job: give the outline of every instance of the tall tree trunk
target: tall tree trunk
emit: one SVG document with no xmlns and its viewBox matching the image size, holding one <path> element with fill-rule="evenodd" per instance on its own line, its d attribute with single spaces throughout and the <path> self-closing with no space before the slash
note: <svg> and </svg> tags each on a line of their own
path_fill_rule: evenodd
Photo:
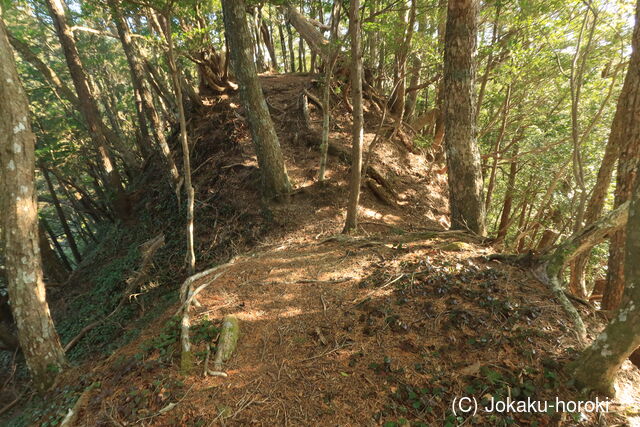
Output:
<svg viewBox="0 0 640 427">
<path fill-rule="evenodd" d="M 394 69 L 395 73 L 394 84 L 394 90 L 392 94 L 391 113 L 400 121 L 404 115 L 406 99 L 406 89 L 407 59 L 410 50 L 416 16 L 416 12 L 417 0 L 411 0 L 410 6 L 407 12 L 403 12 L 404 14 L 405 31 L 401 40 L 398 42 L 399 48 L 396 52 Z"/>
<path fill-rule="evenodd" d="M 0 97 L 2 104 L 0 111 L 0 177 L 1 184 L 0 205 L 2 212 L 0 218 L 11 309 L 17 326 L 20 345 L 37 390 L 45 391 L 54 382 L 56 375 L 66 364 L 64 352 L 53 324 L 46 299 L 41 260 L 39 250 L 37 207 L 35 191 L 34 153 L 35 137 L 31 130 L 29 119 L 29 104 L 19 79 L 11 47 L 6 34 L 4 23 L 0 18 Z"/>
<path fill-rule="evenodd" d="M 357 226 L 357 214 L 360 194 L 363 140 L 363 124 L 362 73 L 362 58 L 361 31 L 359 11 L 360 7 L 360 0 L 351 0 L 350 4 L 349 19 L 349 28 L 351 39 L 351 83 L 353 110 L 352 145 L 351 167 L 349 185 L 349 196 L 347 208 L 347 214 L 343 232 L 348 233 L 356 230 Z"/>
<path fill-rule="evenodd" d="M 40 168 L 43 174 L 57 214 L 61 225 L 72 253 L 75 259 L 78 264 L 82 259 L 82 257 L 79 250 L 74 236 L 71 230 L 67 219 L 59 200 L 47 168 L 41 164 Z"/>
<path fill-rule="evenodd" d="M 513 149 L 513 153 L 512 160 L 510 164 L 509 173 L 507 183 L 500 220 L 497 233 L 496 242 L 503 242 L 507 234 L 510 222 L 515 187 L 516 177 L 518 169 L 517 155 L 520 147 L 516 144 Z"/>
<path fill-rule="evenodd" d="M 90 88 L 87 76 L 81 62 L 71 28 L 67 24 L 62 0 L 46 0 L 51 16 L 55 26 L 76 91 L 80 104 L 80 110 L 88 127 L 89 132 L 100 155 L 102 166 L 108 175 L 110 188 L 117 196 L 119 200 L 115 203 L 118 216 L 127 217 L 126 198 L 121 176 L 116 168 L 108 148 L 107 132 L 101 119 L 97 103 Z"/>
<path fill-rule="evenodd" d="M 325 71 L 322 102 L 323 108 L 323 115 L 322 138 L 320 149 L 321 153 L 318 181 L 324 182 L 326 167 L 329 141 L 330 123 L 330 103 L 331 81 L 333 71 L 336 61 L 339 47 L 333 45 L 337 42 L 341 6 L 339 0 L 334 0 L 331 15 L 331 26 L 330 35 L 331 51 L 328 60 L 324 62 Z"/>
<path fill-rule="evenodd" d="M 284 70 L 286 73 L 287 71 L 294 72 L 289 66 L 289 59 L 287 53 L 287 46 L 284 34 L 283 28 L 283 23 L 278 23 L 277 28 L 278 26 L 278 32 L 280 41 L 282 58 Z"/>
<path fill-rule="evenodd" d="M 291 73 L 295 73 L 296 71 L 295 56 L 293 45 L 293 34 L 292 30 L 291 25 L 288 21 L 286 25 L 288 40 L 288 48 L 290 59 L 290 69 Z"/>
<path fill-rule="evenodd" d="M 508 85 L 505 97 L 501 127 L 495 142 L 493 151 L 495 154 L 493 158 L 486 195 L 485 204 L 485 212 L 489 210 L 495 184 L 498 162 L 500 157 L 499 153 L 502 141 L 504 137 L 506 129 L 508 116 L 510 111 L 511 85 Z"/>
<path fill-rule="evenodd" d="M 165 166 L 166 174 L 174 190 L 179 191 L 178 184 L 180 177 L 164 134 L 161 122 L 153 103 L 153 99 L 151 93 L 144 83 L 144 69 L 142 64 L 139 60 L 140 53 L 136 51 L 128 25 L 119 8 L 118 0 L 108 0 L 108 1 L 117 29 L 130 69 L 132 81 L 134 89 L 140 96 L 140 113 L 138 118 L 141 129 L 146 129 L 147 119 L 155 139 L 159 146 Z"/>
<path fill-rule="evenodd" d="M 640 2 L 639 0 L 636 11 L 636 21 L 632 41 L 632 54 L 619 100 L 610 138 L 617 138 L 620 148 L 616 181 L 614 207 L 619 206 L 630 199 L 637 177 L 640 159 L 640 107 Z M 625 282 L 624 275 L 625 231 L 622 230 L 611 236 L 609 247 L 609 256 L 607 274 L 607 285 L 603 293 L 602 307 L 607 310 L 614 310 L 618 308 L 622 300 Z"/>
<path fill-rule="evenodd" d="M 480 156 L 475 137 L 475 92 L 474 88 L 475 70 L 475 59 L 478 5 L 479 0 L 449 0 L 445 44 L 445 66 L 444 73 L 446 125 L 445 142 L 447 157 L 450 207 L 452 228 L 468 229 L 480 235 L 485 235 L 485 213 L 483 199 L 483 181 L 480 160 Z"/>
<path fill-rule="evenodd" d="M 266 197 L 283 196 L 290 192 L 291 186 L 287 173 L 279 142 L 264 98 L 254 62 L 248 53 L 251 49 L 251 40 L 244 7 L 244 1 L 223 0 L 222 5 L 227 39 L 231 56 L 231 64 L 239 84 L 241 102 L 244 108 L 262 176 L 263 190 Z"/>
</svg>

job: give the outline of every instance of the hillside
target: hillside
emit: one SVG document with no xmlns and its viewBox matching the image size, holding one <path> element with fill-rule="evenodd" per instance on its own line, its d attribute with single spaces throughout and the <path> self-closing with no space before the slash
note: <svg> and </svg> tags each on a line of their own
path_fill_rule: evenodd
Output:
<svg viewBox="0 0 640 427">
<path fill-rule="evenodd" d="M 123 301 L 120 311 L 80 339 L 71 352 L 72 366 L 45 397 L 31 396 L 0 417 L 2 425 L 59 425 L 72 408 L 76 425 L 403 425 L 639 425 L 636 384 L 640 383 L 640 372 L 627 361 L 619 378 L 619 397 L 608 414 L 528 414 L 456 416 L 451 411 L 454 397 L 584 400 L 563 370 L 580 349 L 571 323 L 547 287 L 533 278 L 527 271 L 489 258 L 496 250 L 489 242 L 460 231 L 448 231 L 446 174 L 426 149 L 407 150 L 408 134 L 387 140 L 391 125 L 385 124 L 370 164 L 375 171 L 364 186 L 360 206 L 361 222 L 356 236 L 341 235 L 347 191 L 350 118 L 347 107 L 339 102 L 334 109 L 327 183 L 316 183 L 321 110 L 310 101 L 310 122 L 306 124 L 301 107 L 305 91 L 318 98 L 317 76 L 308 74 L 264 75 L 260 78 L 295 191 L 284 201 L 268 202 L 260 198 L 257 162 L 236 94 L 204 99 L 204 108 L 192 110 L 188 118 L 196 199 L 197 271 L 228 263 L 228 267 L 197 279 L 195 286 L 207 284 L 191 314 L 196 364 L 194 375 L 180 375 L 177 289 L 187 276 L 184 267 L 184 222 L 173 195 L 159 184 L 160 171 L 149 163 L 136 183 L 140 196 L 130 222 L 118 230 L 104 229 L 100 243 L 63 286 L 50 290 L 52 312 L 66 344 L 85 326 L 106 316 Z M 237 351 L 224 367 L 227 377 L 203 376 L 208 345 L 215 346 L 223 316 L 234 315 L 241 321 Z M 161 234 L 165 239 L 135 289 L 128 286 L 144 264 L 143 243 Z M 606 321 L 592 308 L 576 302 L 593 339 Z M 373 105 L 366 103 L 365 144 L 374 140 L 381 118 Z M 12 372 L 2 380 L 20 389 Z"/>
</svg>

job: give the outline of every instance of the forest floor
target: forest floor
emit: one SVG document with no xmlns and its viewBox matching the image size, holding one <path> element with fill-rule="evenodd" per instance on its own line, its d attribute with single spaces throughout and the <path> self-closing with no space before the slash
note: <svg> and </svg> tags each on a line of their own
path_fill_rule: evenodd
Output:
<svg viewBox="0 0 640 427">
<path fill-rule="evenodd" d="M 275 121 L 290 176 L 296 189 L 287 201 L 266 206 L 259 198 L 255 157 L 235 98 L 210 100 L 208 108 L 190 120 L 194 150 L 194 174 L 198 195 L 196 238 L 199 242 L 199 270 L 234 259 L 226 270 L 200 278 L 193 286 L 209 283 L 192 314 L 195 367 L 192 376 L 179 373 L 177 303 L 170 304 L 143 332 L 105 357 L 86 357 L 65 373 L 38 415 L 27 418 L 28 402 L 12 411 L 9 425 L 26 425 L 28 419 L 54 426 L 73 408 L 77 425 L 197 425 L 451 425 L 640 425 L 640 372 L 627 361 L 619 378 L 618 397 L 605 413 L 490 414 L 480 411 L 474 416 L 452 412 L 453 399 L 471 395 L 485 402 L 489 399 L 584 400 L 563 370 L 580 349 L 572 325 L 548 289 L 522 269 L 487 259 L 494 249 L 485 242 L 465 233 L 447 231 L 446 181 L 439 165 L 428 162 L 423 152 L 410 153 L 400 140 L 383 141 L 370 163 L 391 183 L 391 204 L 365 186 L 361 199 L 360 226 L 356 236 L 341 235 L 346 197 L 348 164 L 331 155 L 327 183 L 316 183 L 318 149 L 304 143 L 308 129 L 299 125 L 299 98 L 304 89 L 318 94 L 309 75 L 262 76 L 264 91 Z M 235 315 L 241 322 L 237 351 L 224 367 L 227 377 L 204 376 L 207 345 L 215 345 L 224 315 Z M 349 144 L 349 123 L 344 104 L 337 106 L 330 141 L 347 148 Z M 594 309 L 578 304 L 593 339 L 605 323 Z M 181 263 L 181 254 L 155 267 L 158 277 Z M 365 140 L 372 142 L 377 125 L 371 110 Z M 312 128 L 319 130 L 319 110 L 311 106 Z M 156 230 L 180 239 L 182 231 L 170 234 L 166 225 L 156 224 Z M 124 334 L 135 326 L 124 323 L 118 333 Z"/>
</svg>

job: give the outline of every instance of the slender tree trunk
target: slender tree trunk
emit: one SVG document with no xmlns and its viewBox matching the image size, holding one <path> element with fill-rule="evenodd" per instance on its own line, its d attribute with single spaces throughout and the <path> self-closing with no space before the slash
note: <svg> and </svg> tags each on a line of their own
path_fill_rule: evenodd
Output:
<svg viewBox="0 0 640 427">
<path fill-rule="evenodd" d="M 361 31 L 359 11 L 360 7 L 360 0 L 351 0 L 350 5 L 349 22 L 351 41 L 351 83 L 353 110 L 352 145 L 351 168 L 349 184 L 349 196 L 347 208 L 347 214 L 343 232 L 349 233 L 357 230 L 357 214 L 360 194 L 363 140 L 363 121 L 362 86 L 362 58 Z"/>
<path fill-rule="evenodd" d="M 445 68 L 444 72 L 446 124 L 445 144 L 447 155 L 450 206 L 452 228 L 468 229 L 480 235 L 485 235 L 485 213 L 483 199 L 483 181 L 480 163 L 480 156 L 475 137 L 475 92 L 474 88 L 475 68 L 475 57 L 478 7 L 479 0 L 449 0 L 445 44 Z"/>
<path fill-rule="evenodd" d="M 485 202 L 485 213 L 489 210 L 492 198 L 496 177 L 498 162 L 500 157 L 499 153 L 502 141 L 506 131 L 507 121 L 510 110 L 511 86 L 509 84 L 505 97 L 501 127 L 494 146 L 493 152 L 497 154 L 493 157 L 493 162 L 490 173 Z"/>
<path fill-rule="evenodd" d="M 395 73 L 394 89 L 390 111 L 397 118 L 401 120 L 404 115 L 406 102 L 406 89 L 407 59 L 410 50 L 416 16 L 416 12 L 417 0 L 412 0 L 408 11 L 404 14 L 405 30 L 402 38 L 398 43 L 400 48 L 396 51 L 395 60 L 395 65 L 394 69 Z"/>
<path fill-rule="evenodd" d="M 283 28 L 283 24 L 279 23 L 277 27 L 278 27 L 278 32 L 280 41 L 281 51 L 282 58 L 284 71 L 289 71 L 293 72 L 289 65 L 289 59 L 287 53 L 287 46 L 284 34 Z"/>
<path fill-rule="evenodd" d="M 507 186 L 505 193 L 502 211 L 498 228 L 496 240 L 498 242 L 503 242 L 506 237 L 508 231 L 515 188 L 516 177 L 518 166 L 517 160 L 518 149 L 518 145 L 515 145 L 513 151 L 513 158 L 510 164 Z"/>
<path fill-rule="evenodd" d="M 324 182 L 326 167 L 329 141 L 330 125 L 330 116 L 331 112 L 330 107 L 331 78 L 336 61 L 339 47 L 334 45 L 337 41 L 341 6 L 339 0 L 334 0 L 331 14 L 330 47 L 331 51 L 328 59 L 325 63 L 325 71 L 322 104 L 323 104 L 323 115 L 322 138 L 320 149 L 321 152 L 319 174 L 318 181 Z"/>
<path fill-rule="evenodd" d="M 291 73 L 295 73 L 296 69 L 295 59 L 295 55 L 293 45 L 293 34 L 292 30 L 291 25 L 288 21 L 286 24 L 287 33 L 288 37 L 288 47 L 290 59 L 290 69 Z"/>
<path fill-rule="evenodd" d="M 49 191 L 62 228 L 65 234 L 68 243 L 75 260 L 79 263 L 82 259 L 82 257 L 79 250 L 74 236 L 70 228 L 66 215 L 63 210 L 54 187 L 47 168 L 43 165 L 39 165 L 42 172 Z"/>
<path fill-rule="evenodd" d="M 29 119 L 29 104 L 18 76 L 12 51 L 5 30 L 4 22 L 0 18 L 0 97 L 2 104 L 0 111 L 0 176 L 1 187 L 0 206 L 2 213 L 0 218 L 11 309 L 17 326 L 20 345 L 37 390 L 45 391 L 54 382 L 56 375 L 66 364 L 64 352 L 53 324 L 46 299 L 41 260 L 39 250 L 37 207 L 35 191 L 34 153 L 35 137 L 31 130 Z"/>
<path fill-rule="evenodd" d="M 272 197 L 283 196 L 290 192 L 291 188 L 280 146 L 262 91 L 254 62 L 248 53 L 251 49 L 251 41 L 244 8 L 244 0 L 222 0 L 226 36 L 231 54 L 231 64 L 239 84 L 241 102 L 244 107 L 257 156 L 259 166 L 262 174 L 263 190 L 266 197 Z"/>
<path fill-rule="evenodd" d="M 179 191 L 178 184 L 180 178 L 178 170 L 174 161 L 164 134 L 162 124 L 153 104 L 153 99 L 149 90 L 144 84 L 144 69 L 142 64 L 139 60 L 140 53 L 136 51 L 128 25 L 119 8 L 118 0 L 108 0 L 108 1 L 130 69 L 133 86 L 135 91 L 140 94 L 140 113 L 138 117 L 140 128 L 146 130 L 147 119 L 155 139 L 159 146 L 165 166 L 166 174 L 172 185 L 175 191 Z"/>
<path fill-rule="evenodd" d="M 39 222 L 42 224 L 43 228 L 46 232 L 53 244 L 58 255 L 58 256 L 68 271 L 74 270 L 71 264 L 57 238 L 57 237 L 50 227 L 46 219 L 42 217 Z"/>
<path fill-rule="evenodd" d="M 127 217 L 126 199 L 121 177 L 111 157 L 108 147 L 107 132 L 101 120 L 96 100 L 90 88 L 88 79 L 80 60 L 73 34 L 67 23 L 62 0 L 46 0 L 47 5 L 54 23 L 76 91 L 80 104 L 80 110 L 88 127 L 89 132 L 100 155 L 102 166 L 108 175 L 110 188 L 120 200 L 117 204 L 118 216 Z"/>
<path fill-rule="evenodd" d="M 65 282 L 68 276 L 68 272 L 65 267 L 58 258 L 55 252 L 51 247 L 48 239 L 46 231 L 40 220 L 38 223 L 38 237 L 39 249 L 41 254 L 44 277 L 49 285 L 56 284 L 61 284 Z"/>
</svg>

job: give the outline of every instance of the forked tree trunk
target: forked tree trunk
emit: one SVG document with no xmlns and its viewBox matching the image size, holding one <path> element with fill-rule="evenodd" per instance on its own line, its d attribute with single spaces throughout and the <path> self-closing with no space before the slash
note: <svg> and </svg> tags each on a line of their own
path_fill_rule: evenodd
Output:
<svg viewBox="0 0 640 427">
<path fill-rule="evenodd" d="M 479 0 L 449 0 L 445 41 L 445 62 L 444 77 L 445 99 L 445 143 L 447 158 L 451 219 L 452 229 L 468 229 L 479 235 L 485 235 L 485 213 L 483 195 L 483 182 L 479 152 L 476 142 L 475 131 L 475 92 L 474 88 L 477 23 Z"/>
<path fill-rule="evenodd" d="M 353 110 L 352 145 L 352 150 L 351 167 L 349 185 L 349 196 L 347 208 L 347 214 L 343 232 L 348 233 L 356 230 L 357 226 L 357 214 L 360 194 L 362 159 L 363 131 L 362 76 L 362 58 L 361 35 L 360 18 L 359 14 L 360 0 L 351 0 L 350 4 L 349 21 L 351 40 L 351 83 Z"/>
<path fill-rule="evenodd" d="M 35 137 L 31 130 L 29 119 L 29 104 L 18 76 L 12 51 L 5 30 L 4 23 L 0 18 L 0 97 L 2 104 L 0 111 L 0 181 L 2 182 L 0 198 L 0 218 L 11 309 L 16 323 L 21 348 L 37 389 L 44 391 L 54 382 L 56 375 L 65 365 L 65 356 L 53 324 L 46 299 L 41 260 L 39 250 L 37 206 L 34 184 L 35 180 Z"/>
<path fill-rule="evenodd" d="M 262 176 L 263 190 L 266 197 L 274 197 L 283 196 L 290 192 L 291 188 L 280 146 L 262 90 L 257 74 L 254 61 L 251 57 L 251 38 L 247 22 L 244 1 L 223 0 L 222 5 L 227 39 L 231 56 L 231 63 L 235 76 L 239 83 L 240 99 L 244 108 Z"/>
</svg>

